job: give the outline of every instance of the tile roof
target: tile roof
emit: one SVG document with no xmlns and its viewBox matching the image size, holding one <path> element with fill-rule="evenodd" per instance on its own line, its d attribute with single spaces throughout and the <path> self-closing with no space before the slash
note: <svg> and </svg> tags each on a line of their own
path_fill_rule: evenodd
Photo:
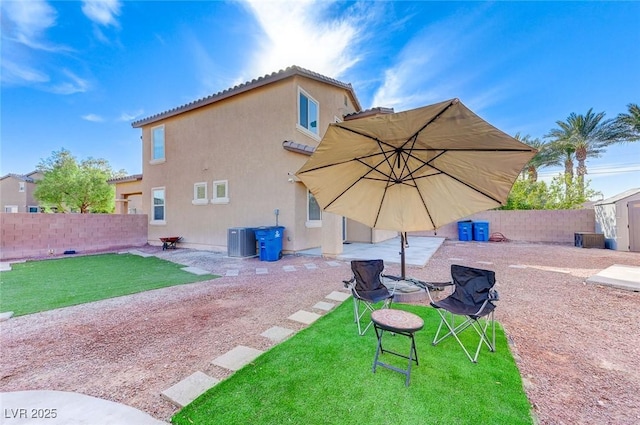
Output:
<svg viewBox="0 0 640 425">
<path fill-rule="evenodd" d="M 297 75 L 303 76 L 312 79 L 339 87 L 350 91 L 355 103 L 355 108 L 359 110 L 361 107 L 351 84 L 342 82 L 295 65 L 287 68 L 244 83 L 211 95 L 177 107 L 136 121 L 132 122 L 132 127 L 139 128 L 145 125 L 153 123 L 166 118 L 178 115 L 182 113 L 196 109 L 251 90 L 260 87 Z"/>
<path fill-rule="evenodd" d="M 142 174 L 133 174 L 135 175 L 131 175 L 120 177 L 114 178 L 106 181 L 110 184 L 117 183 L 121 183 L 142 180 L 143 176 Z"/>
<path fill-rule="evenodd" d="M 17 180 L 32 183 L 36 182 L 35 181 L 34 179 L 26 175 L 23 175 L 12 173 L 7 174 L 7 175 L 0 177 L 0 181 L 1 180 L 11 177 L 17 179 Z"/>
<path fill-rule="evenodd" d="M 344 118 L 345 121 L 350 120 L 381 114 L 390 114 L 394 113 L 394 109 L 386 107 L 374 107 L 369 109 L 345 115 Z"/>
<path fill-rule="evenodd" d="M 299 153 L 310 156 L 315 152 L 315 147 L 291 141 L 284 141 L 282 145 L 284 149 L 293 152 Z"/>
</svg>

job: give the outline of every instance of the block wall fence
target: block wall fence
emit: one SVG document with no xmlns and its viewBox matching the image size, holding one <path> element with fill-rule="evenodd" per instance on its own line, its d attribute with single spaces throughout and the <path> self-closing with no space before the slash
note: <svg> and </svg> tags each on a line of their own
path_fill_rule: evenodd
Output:
<svg viewBox="0 0 640 425">
<path fill-rule="evenodd" d="M 497 210 L 481 212 L 466 218 L 462 220 L 483 221 L 489 222 L 489 235 L 496 232 L 500 233 L 510 240 L 517 241 L 554 243 L 569 244 L 573 245 L 575 232 L 595 232 L 595 209 L 581 209 L 576 210 Z M 413 232 L 409 235 L 446 237 L 452 239 L 458 239 L 458 227 L 457 221 L 446 225 L 434 232 Z"/>
<path fill-rule="evenodd" d="M 116 250 L 121 248 L 143 246 L 147 244 L 147 235 L 148 219 L 147 215 L 83 214 L 41 214 L 19 213 L 0 213 L 0 260 L 31 258 L 37 258 L 62 255 L 66 251 L 74 250 L 78 253 L 83 253 Z"/>
<path fill-rule="evenodd" d="M 0 213 L 0 260 L 46 257 L 52 255 L 58 256 L 69 250 L 74 250 L 79 253 L 96 252 L 143 246 L 147 244 L 148 232 L 148 216 L 143 214 L 52 214 Z M 502 233 L 508 240 L 519 241 L 573 244 L 575 232 L 595 232 L 595 213 L 593 209 L 579 210 L 493 211 L 482 212 L 466 218 L 468 220 L 489 222 L 489 234 L 496 232 Z M 435 236 L 458 239 L 457 221 L 444 226 L 437 231 L 411 232 L 410 236 Z"/>
</svg>

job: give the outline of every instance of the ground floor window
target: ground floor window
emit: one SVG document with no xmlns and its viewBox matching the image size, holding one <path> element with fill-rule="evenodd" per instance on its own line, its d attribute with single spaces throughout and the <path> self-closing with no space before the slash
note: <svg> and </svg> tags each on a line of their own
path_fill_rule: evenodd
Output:
<svg viewBox="0 0 640 425">
<path fill-rule="evenodd" d="M 307 190 L 307 219 L 306 223 L 307 227 L 321 227 L 322 214 L 321 209 L 312 193 Z"/>
<path fill-rule="evenodd" d="M 216 204 L 229 203 L 228 180 L 219 180 L 217 181 L 213 181 L 213 197 L 211 201 L 212 203 Z"/>
<path fill-rule="evenodd" d="M 165 222 L 165 209 L 166 205 L 165 194 L 165 188 L 153 188 L 152 191 L 152 205 L 153 209 L 152 216 L 152 223 L 159 224 Z"/>
</svg>

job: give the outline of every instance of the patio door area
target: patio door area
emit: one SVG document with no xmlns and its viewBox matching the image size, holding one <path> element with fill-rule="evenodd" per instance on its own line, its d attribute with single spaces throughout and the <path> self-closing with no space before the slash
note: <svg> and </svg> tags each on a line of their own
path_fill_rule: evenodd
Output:
<svg viewBox="0 0 640 425">
<path fill-rule="evenodd" d="M 640 252 L 640 201 L 632 201 L 628 203 L 628 220 L 629 242 L 629 251 Z"/>
</svg>

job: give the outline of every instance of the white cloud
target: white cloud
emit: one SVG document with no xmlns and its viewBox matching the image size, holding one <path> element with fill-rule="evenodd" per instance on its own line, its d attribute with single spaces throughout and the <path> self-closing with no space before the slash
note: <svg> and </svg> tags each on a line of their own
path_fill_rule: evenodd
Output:
<svg viewBox="0 0 640 425">
<path fill-rule="evenodd" d="M 49 77 L 44 73 L 34 69 L 26 65 L 18 64 L 6 59 L 2 59 L 2 71 L 1 78 L 2 82 L 11 84 L 30 83 L 45 83 L 49 81 Z"/>
<path fill-rule="evenodd" d="M 121 4 L 120 0 L 83 0 L 82 9 L 83 12 L 90 20 L 99 25 L 106 26 L 113 26 L 117 27 L 119 25 L 116 17 L 120 14 Z"/>
<path fill-rule="evenodd" d="M 55 45 L 43 40 L 44 32 L 56 24 L 57 12 L 45 0 L 31 0 L 27 1 L 6 1 L 0 2 L 3 17 L 2 26 L 2 35 L 3 41 L 7 41 L 24 45 L 32 49 L 50 51 L 70 51 L 71 49 L 65 46 Z"/>
<path fill-rule="evenodd" d="M 81 118 L 87 121 L 94 122 L 103 122 L 105 121 L 104 118 L 96 114 L 91 113 L 89 114 L 83 115 Z"/>
<path fill-rule="evenodd" d="M 363 29 L 367 20 L 374 18 L 377 7 L 373 2 L 367 7 L 361 7 L 357 4 L 353 5 L 346 11 L 334 17 L 330 17 L 329 9 L 337 3 L 323 0 L 279 1 L 267 2 L 259 0 L 249 0 L 244 3 L 248 10 L 255 18 L 264 33 L 259 36 L 259 50 L 253 55 L 248 72 L 252 75 L 262 75 L 285 68 L 291 65 L 297 65 L 337 79 L 362 59 L 358 51 L 358 44 L 364 39 L 365 33 Z"/>
<path fill-rule="evenodd" d="M 67 95 L 70 94 L 85 92 L 90 88 L 89 82 L 79 77 L 70 71 L 65 69 L 61 72 L 69 79 L 66 81 L 61 83 L 54 86 L 50 89 L 54 93 Z"/>
<path fill-rule="evenodd" d="M 124 121 L 126 122 L 131 121 L 141 116 L 145 112 L 141 109 L 137 110 L 132 113 L 126 112 L 122 112 L 118 119 L 118 121 Z"/>
</svg>

